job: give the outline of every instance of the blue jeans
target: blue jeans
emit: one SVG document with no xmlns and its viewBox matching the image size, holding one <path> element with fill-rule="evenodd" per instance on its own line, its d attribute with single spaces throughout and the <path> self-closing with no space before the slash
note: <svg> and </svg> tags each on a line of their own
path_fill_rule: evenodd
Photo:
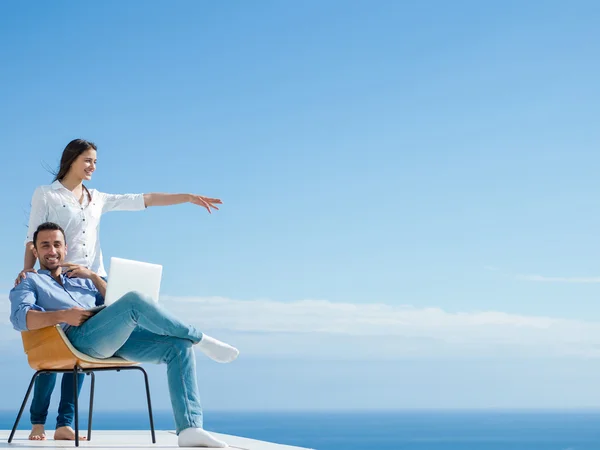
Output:
<svg viewBox="0 0 600 450">
<path fill-rule="evenodd" d="M 129 292 L 114 303 L 92 317 L 78 327 L 70 327 L 66 333 L 74 347 L 84 353 L 97 358 L 121 357 L 129 360 L 146 363 L 166 364 L 170 397 L 175 420 L 177 433 L 189 427 L 202 428 L 202 411 L 196 377 L 195 355 L 192 346 L 200 341 L 203 335 L 195 327 L 185 324 L 150 299 L 136 292 Z"/>
<path fill-rule="evenodd" d="M 57 373 L 46 373 L 38 376 L 35 382 L 33 399 L 30 408 L 30 416 L 32 424 L 45 424 L 47 416 L 52 393 L 56 383 Z M 61 387 L 61 396 L 56 424 L 56 428 L 67 426 L 71 426 L 74 416 L 73 375 L 70 373 L 65 373 L 62 378 Z M 81 390 L 84 380 L 85 374 L 79 374 L 77 378 L 78 384 L 78 395 Z"/>
</svg>

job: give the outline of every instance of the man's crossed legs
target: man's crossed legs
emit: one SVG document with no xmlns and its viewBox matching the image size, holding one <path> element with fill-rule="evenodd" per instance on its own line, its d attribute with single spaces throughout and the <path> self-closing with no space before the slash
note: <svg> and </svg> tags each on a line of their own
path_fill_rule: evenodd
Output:
<svg viewBox="0 0 600 450">
<path fill-rule="evenodd" d="M 80 351 L 96 358 L 106 358 L 117 356 L 130 360 L 148 363 L 167 364 L 168 384 L 180 447 L 226 447 L 227 444 L 213 437 L 203 429 L 202 411 L 197 384 L 194 345 L 213 360 L 224 363 L 233 361 L 239 354 L 237 349 L 203 334 L 194 327 L 184 323 L 151 300 L 135 292 L 131 292 L 86 321 L 81 326 L 68 328 L 67 334 L 72 344 Z"/>
</svg>

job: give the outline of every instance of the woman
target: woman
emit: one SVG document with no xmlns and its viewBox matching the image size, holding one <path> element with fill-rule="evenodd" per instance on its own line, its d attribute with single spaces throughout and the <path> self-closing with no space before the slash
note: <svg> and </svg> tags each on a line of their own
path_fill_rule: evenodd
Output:
<svg viewBox="0 0 600 450">
<path fill-rule="evenodd" d="M 27 238 L 25 244 L 24 268 L 15 281 L 15 286 L 27 276 L 26 272 L 36 272 L 34 268 L 36 261 L 33 251 L 33 234 L 41 223 L 49 221 L 56 223 L 64 229 L 68 248 L 68 259 L 70 263 L 86 266 L 102 277 L 106 277 L 99 237 L 99 225 L 102 214 L 110 211 L 127 210 L 131 211 L 144 209 L 151 206 L 165 206 L 189 202 L 205 208 L 211 214 L 211 208 L 217 210 L 221 200 L 192 194 L 165 194 L 161 193 L 116 195 L 102 193 L 94 189 L 88 189 L 82 182 L 91 180 L 97 161 L 97 148 L 94 143 L 80 139 L 75 139 L 69 143 L 63 151 L 58 172 L 52 185 L 38 187 L 33 194 Z M 35 383 L 34 395 L 30 409 L 32 426 L 31 440 L 46 440 L 44 427 L 51 397 L 56 381 L 56 374 L 45 374 L 39 376 Z M 73 378 L 72 374 L 63 374 L 61 386 L 61 398 L 54 440 L 73 440 L 75 435 L 71 425 L 74 413 Z M 78 379 L 79 393 L 85 376 L 81 374 Z"/>
</svg>

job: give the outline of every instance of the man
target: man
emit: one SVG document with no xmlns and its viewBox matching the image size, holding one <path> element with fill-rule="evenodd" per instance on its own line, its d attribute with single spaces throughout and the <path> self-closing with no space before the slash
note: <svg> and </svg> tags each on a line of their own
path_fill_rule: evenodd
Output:
<svg viewBox="0 0 600 450">
<path fill-rule="evenodd" d="M 60 323 L 71 342 L 77 350 L 97 358 L 120 357 L 141 362 L 167 364 L 168 384 L 180 447 L 228 447 L 226 443 L 215 438 L 202 429 L 202 413 L 196 379 L 194 345 L 214 361 L 225 363 L 233 361 L 239 354 L 237 349 L 204 334 L 192 326 L 185 324 L 150 300 L 135 292 L 130 292 L 111 305 L 94 315 L 88 310 L 103 303 L 107 284 L 101 277 L 82 266 L 65 263 L 67 253 L 64 232 L 60 226 L 48 222 L 40 225 L 33 236 L 34 252 L 39 261 L 40 269 L 37 273 L 28 273 L 27 278 L 10 292 L 11 308 L 11 322 L 17 331 L 35 330 Z"/>
</svg>

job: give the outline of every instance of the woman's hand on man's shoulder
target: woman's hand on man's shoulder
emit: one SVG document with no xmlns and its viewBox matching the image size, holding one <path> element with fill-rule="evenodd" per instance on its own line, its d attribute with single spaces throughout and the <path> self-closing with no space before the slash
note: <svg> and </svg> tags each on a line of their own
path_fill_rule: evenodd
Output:
<svg viewBox="0 0 600 450">
<path fill-rule="evenodd" d="M 19 284 L 24 280 L 26 279 L 27 275 L 25 275 L 29 272 L 36 273 L 38 272 L 33 268 L 28 268 L 30 269 L 23 269 L 18 275 L 15 281 L 14 285 L 15 287 Z"/>
</svg>

